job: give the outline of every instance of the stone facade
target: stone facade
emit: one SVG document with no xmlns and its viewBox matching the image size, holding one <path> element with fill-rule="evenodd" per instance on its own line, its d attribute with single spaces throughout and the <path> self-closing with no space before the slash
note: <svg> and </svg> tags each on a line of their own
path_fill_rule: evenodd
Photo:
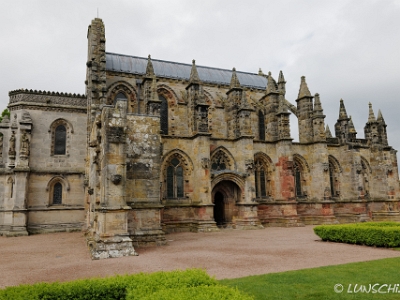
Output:
<svg viewBox="0 0 400 300">
<path fill-rule="evenodd" d="M 399 220 L 399 182 L 396 152 L 388 143 L 385 122 L 380 111 L 376 117 L 370 104 L 364 139 L 357 138 L 354 126 L 341 99 L 338 120 L 334 127 L 335 138 L 325 124 L 320 95 L 311 95 L 305 77 L 301 77 L 299 93 L 294 105 L 285 98 L 286 81 L 281 71 L 277 81 L 270 74 L 255 74 L 197 66 L 194 60 L 191 65 L 109 53 L 105 51 L 105 28 L 101 19 L 94 19 L 88 29 L 87 95 L 83 96 L 21 90 L 10 93 L 11 120 L 5 119 L 0 125 L 3 146 L 0 170 L 0 191 L 4 196 L 0 202 L 0 232 L 7 235 L 18 235 L 51 231 L 85 229 L 90 250 L 94 259 L 135 255 L 134 245 L 164 245 L 166 233 L 181 231 L 208 232 L 224 227 L 254 229 L 269 226 L 284 226 L 377 220 Z M 292 142 L 289 120 L 290 113 L 298 117 L 299 143 Z"/>
<path fill-rule="evenodd" d="M 86 156 L 86 100 L 86 96 L 37 91 L 17 90 L 10 93 L 9 109 L 11 113 L 11 119 L 4 118 L 0 126 L 2 145 L 2 155 L 0 159 L 0 233 L 10 236 L 46 232 L 80 230 L 84 224 L 85 213 L 84 208 L 84 190 L 83 185 L 85 174 L 85 170 L 83 162 Z M 65 153 L 59 155 L 54 152 L 55 130 L 60 125 L 66 129 Z M 57 183 L 61 184 L 61 203 L 53 203 L 54 187 Z"/>
</svg>

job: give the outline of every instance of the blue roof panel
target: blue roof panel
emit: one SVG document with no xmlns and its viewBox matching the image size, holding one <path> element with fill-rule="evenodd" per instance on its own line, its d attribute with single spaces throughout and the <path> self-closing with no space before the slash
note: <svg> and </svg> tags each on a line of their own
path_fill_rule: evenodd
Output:
<svg viewBox="0 0 400 300">
<path fill-rule="evenodd" d="M 146 71 L 147 62 L 147 58 L 110 53 L 106 53 L 106 71 L 112 71 L 143 75 Z M 191 65 L 154 59 L 152 59 L 155 74 L 159 77 L 178 79 L 189 80 L 191 71 Z M 200 80 L 206 83 L 229 85 L 231 80 L 232 70 L 214 68 L 196 65 Z M 251 87 L 259 89 L 265 89 L 267 84 L 267 78 L 254 73 L 249 73 L 237 71 L 237 75 L 240 83 L 242 86 Z"/>
</svg>

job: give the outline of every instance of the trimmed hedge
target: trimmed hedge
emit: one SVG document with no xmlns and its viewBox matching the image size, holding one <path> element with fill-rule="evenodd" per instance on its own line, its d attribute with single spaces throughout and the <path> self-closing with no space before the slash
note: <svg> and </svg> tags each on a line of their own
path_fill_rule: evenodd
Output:
<svg viewBox="0 0 400 300">
<path fill-rule="evenodd" d="M 334 225 L 321 225 L 314 227 L 314 232 L 324 241 L 340 242 L 354 244 L 360 244 L 369 246 L 386 247 L 400 247 L 400 223 L 394 222 L 367 222 L 365 223 L 344 224 Z"/>
<path fill-rule="evenodd" d="M 64 300 L 74 299 L 91 300 L 104 299 L 108 300 L 137 299 L 200 299 L 190 295 L 199 295 L 203 297 L 202 299 L 252 299 L 236 290 L 219 286 L 218 282 L 207 274 L 204 270 L 194 269 L 189 269 L 185 271 L 159 272 L 148 274 L 144 273 L 111 277 L 107 278 L 99 278 L 79 280 L 63 283 L 40 283 L 32 285 L 22 285 L 15 287 L 8 287 L 4 290 L 0 290 L 0 299 L 12 299 L 18 300 L 22 299 L 39 300 Z M 173 295 L 173 298 L 164 298 L 168 295 Z"/>
<path fill-rule="evenodd" d="M 179 300 L 244 300 L 253 300 L 254 298 L 248 295 L 244 294 L 238 290 L 225 286 L 216 285 L 214 286 L 204 286 L 190 287 L 167 289 L 163 289 L 153 293 L 147 296 L 140 298 L 142 300 L 172 300 L 170 299 Z M 131 294 L 128 293 L 127 299 L 129 300 L 138 299 L 134 297 L 130 298 Z"/>
</svg>

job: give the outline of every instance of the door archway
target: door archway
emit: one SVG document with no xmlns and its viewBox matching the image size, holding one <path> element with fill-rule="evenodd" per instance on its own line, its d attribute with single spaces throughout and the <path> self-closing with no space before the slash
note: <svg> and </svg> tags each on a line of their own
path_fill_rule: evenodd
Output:
<svg viewBox="0 0 400 300">
<path fill-rule="evenodd" d="M 212 200 L 214 204 L 214 219 L 218 227 L 227 227 L 231 226 L 238 215 L 238 210 L 236 204 L 239 200 L 241 196 L 241 191 L 239 187 L 234 181 L 224 180 L 215 185 L 212 194 Z"/>
</svg>

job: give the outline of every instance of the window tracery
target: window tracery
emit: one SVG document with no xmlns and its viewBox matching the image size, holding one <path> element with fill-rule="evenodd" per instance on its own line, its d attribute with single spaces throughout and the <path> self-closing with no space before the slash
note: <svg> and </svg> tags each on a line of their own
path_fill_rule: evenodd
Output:
<svg viewBox="0 0 400 300">
<path fill-rule="evenodd" d="M 268 168 L 263 161 L 259 158 L 255 160 L 255 180 L 256 194 L 256 198 L 264 198 L 268 196 L 270 196 L 270 183 L 268 171 Z"/>
<path fill-rule="evenodd" d="M 180 198 L 184 197 L 184 184 L 183 169 L 181 165 L 181 161 L 177 158 L 175 156 L 170 162 L 169 166 L 167 168 L 166 184 L 167 190 L 167 198 Z"/>
<path fill-rule="evenodd" d="M 220 150 L 217 151 L 215 155 L 212 156 L 211 161 L 211 169 L 214 171 L 222 171 L 228 169 L 232 168 L 231 167 L 232 162 L 229 156 L 224 151 Z"/>
</svg>

